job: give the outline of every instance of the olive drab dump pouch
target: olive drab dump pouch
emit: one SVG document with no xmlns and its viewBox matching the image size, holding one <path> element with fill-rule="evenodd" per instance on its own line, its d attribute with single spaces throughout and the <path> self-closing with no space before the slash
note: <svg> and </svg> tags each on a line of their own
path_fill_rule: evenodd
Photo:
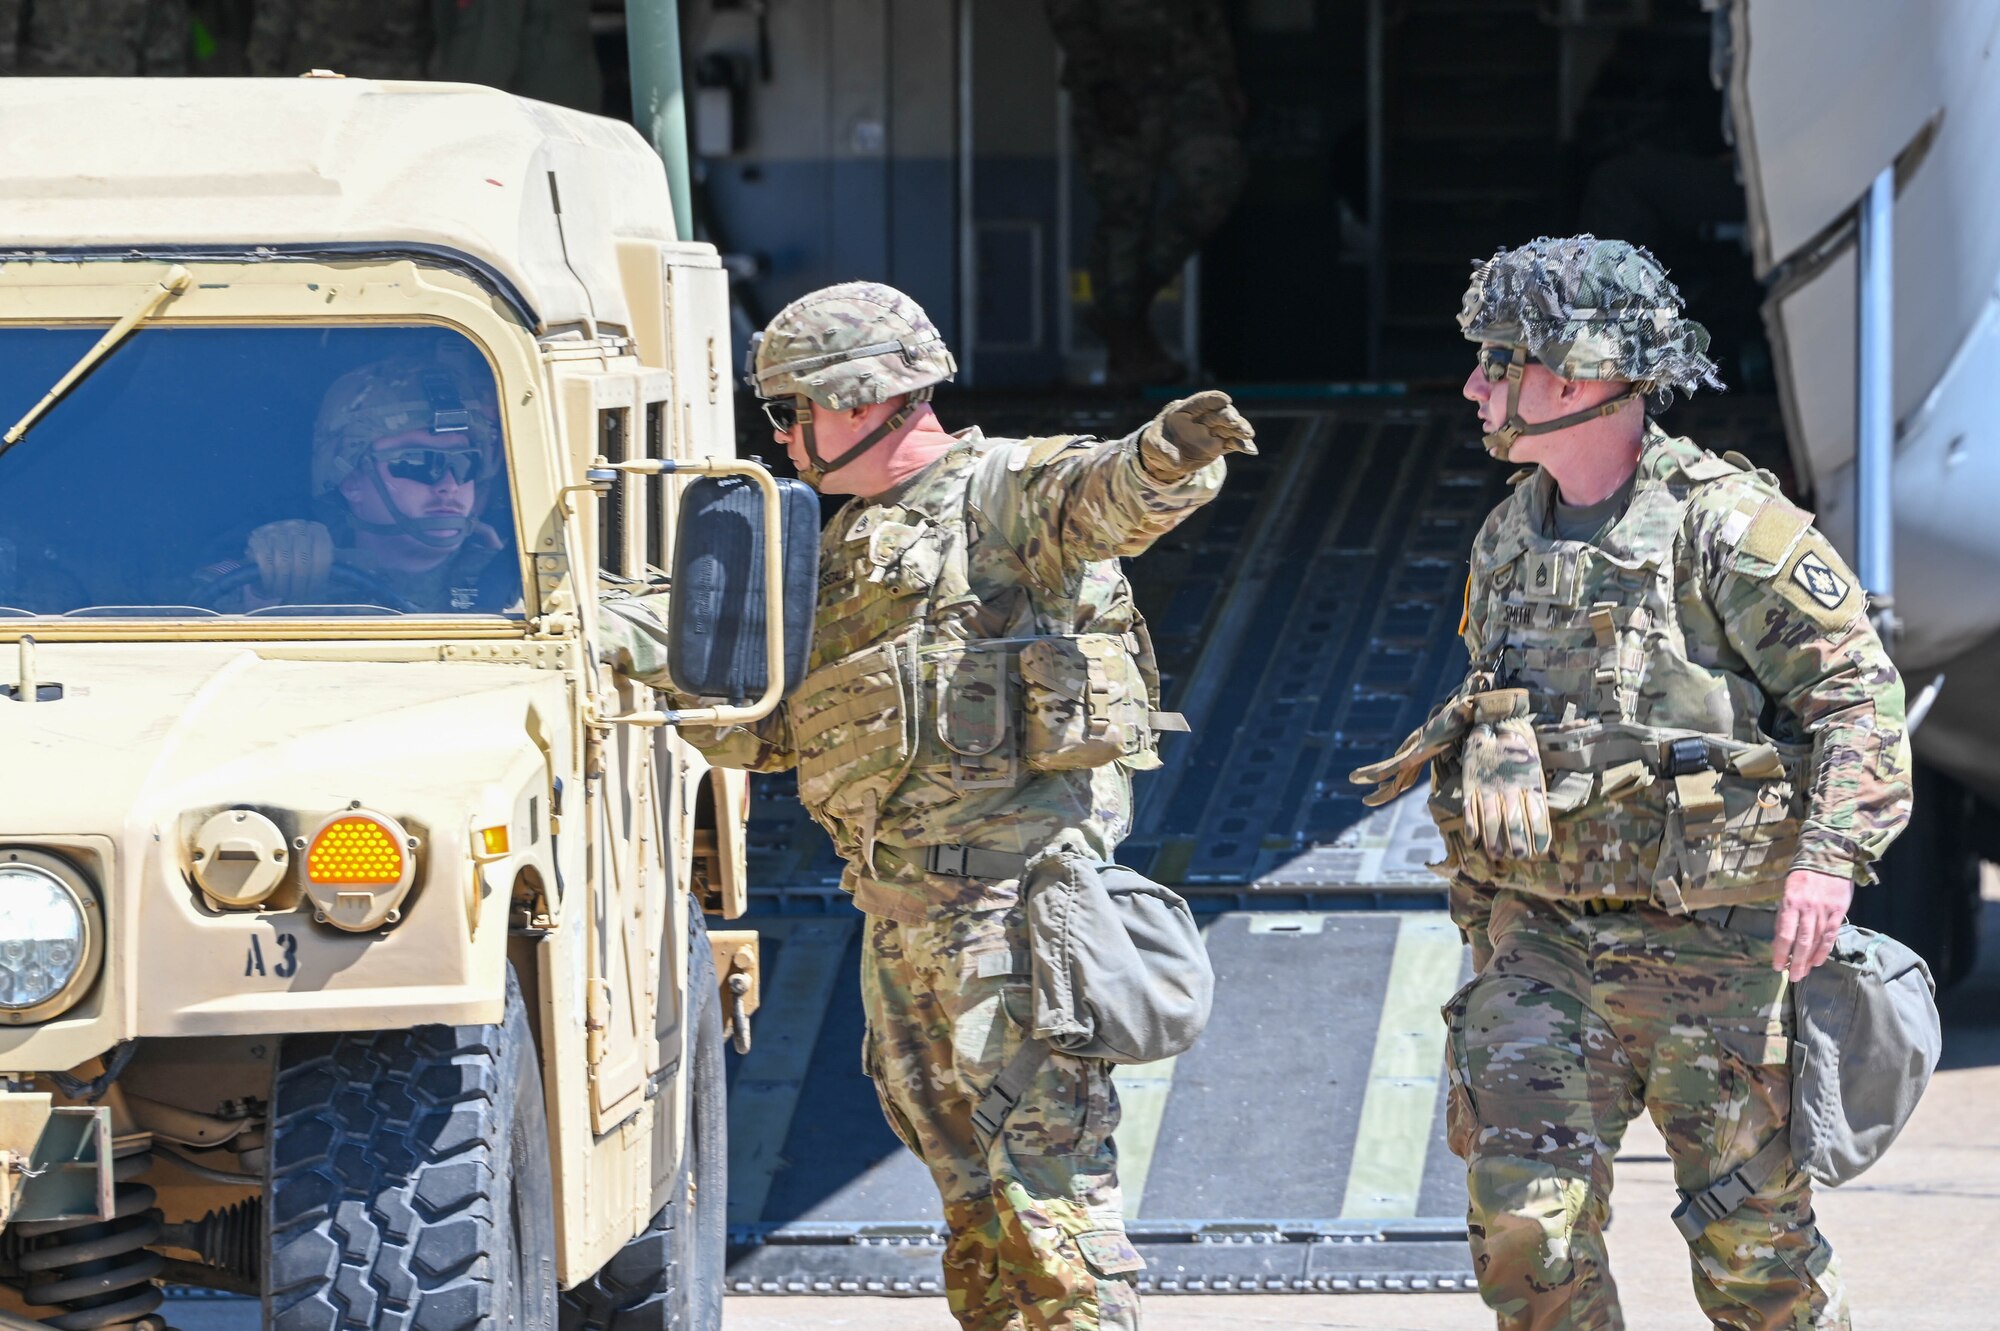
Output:
<svg viewBox="0 0 2000 1331">
<path fill-rule="evenodd" d="M 1931 974 L 1921 957 L 1895 939 L 1848 923 L 1841 927 L 1829 959 L 1791 988 L 1795 1031 L 1791 1051 L 1792 1096 L 1789 1130 L 1771 1139 L 1743 1166 L 1697 1193 L 1683 1193 L 1673 1221 L 1692 1242 L 1712 1222 L 1727 1216 L 1789 1166 L 1830 1187 L 1849 1182 L 1880 1159 L 1908 1121 L 1941 1055 L 1941 1029 Z"/>
<path fill-rule="evenodd" d="M 1121 761 L 1133 767 L 1157 767 L 1156 736 L 1160 730 L 1187 729 L 1179 714 L 1156 711 L 1152 686 L 1141 665 L 1138 635 L 1095 633 L 1033 640 L 1020 648 L 1019 665 L 1022 682 L 1023 758 L 1029 768 L 1040 771 L 1087 769 Z"/>
<path fill-rule="evenodd" d="M 1829 1187 L 1850 1181 L 1879 1159 L 1900 1132 L 1927 1085 L 1941 1055 L 1941 1029 L 1929 967 L 1914 951 L 1891 937 L 1852 925 L 1842 926 L 1830 959 L 1793 988 L 1796 1028 L 1792 1056 L 1794 1081 L 1791 1150 L 1799 1168 Z"/>
<path fill-rule="evenodd" d="M 1123 1064 L 1147 1063 L 1176 1055 L 1191 1047 L 1207 1024 L 1213 995 L 1213 970 L 1192 912 L 1183 897 L 1124 866 L 1099 863 L 1060 847 L 1031 860 L 1023 876 L 1033 993 L 1033 1014 L 1029 1037 L 975 1109 L 975 1124 L 989 1137 L 997 1132 L 1050 1052 Z"/>
</svg>

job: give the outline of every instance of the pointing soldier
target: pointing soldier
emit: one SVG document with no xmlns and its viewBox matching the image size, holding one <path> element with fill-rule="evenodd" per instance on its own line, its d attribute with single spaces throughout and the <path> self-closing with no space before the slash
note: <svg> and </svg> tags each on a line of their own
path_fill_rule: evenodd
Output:
<svg viewBox="0 0 2000 1331">
<path fill-rule="evenodd" d="M 1474 541 L 1462 629 L 1473 666 L 1465 682 L 1393 758 L 1354 773 L 1380 803 L 1410 787 L 1434 759 L 1432 809 L 1451 849 L 1453 913 L 1471 942 L 1477 975 L 1445 1008 L 1452 1056 L 1451 1147 L 1468 1161 L 1470 1239 L 1483 1297 L 1508 1331 L 1622 1326 L 1601 1232 L 1619 1140 L 1642 1105 L 1660 1126 L 1674 1163 L 1697 1300 L 1717 1328 L 1848 1327 L 1839 1269 L 1814 1220 L 1808 1181 L 1790 1161 L 1789 987 L 1826 959 L 1853 891 L 1907 819 L 1910 801 L 1902 683 L 1866 616 L 1864 591 L 1807 515 L 1737 454 L 1718 458 L 1654 425 L 1645 406 L 1717 381 L 1704 328 L 1683 316 L 1678 292 L 1647 250 L 1587 236 L 1535 242 L 1477 265 L 1458 320 L 1479 357 L 1463 391 L 1479 407 L 1489 452 L 1527 467 Z"/>
<path fill-rule="evenodd" d="M 868 1031 L 864 1057 L 891 1128 L 933 1173 L 949 1231 L 943 1266 L 952 1313 L 965 1328 L 1136 1328 L 1139 1257 L 1124 1233 L 1111 1137 L 1118 1111 L 1107 1064 L 1052 1053 L 995 1132 L 975 1124 L 974 1112 L 1023 1044 L 1029 1008 L 1026 937 L 1018 881 L 1030 857 L 1060 844 L 1106 861 L 1130 825 L 1130 773 L 1159 765 L 1156 731 L 1179 720 L 1161 713 L 1151 645 L 1117 560 L 1140 553 L 1218 492 L 1227 452 L 1254 453 L 1253 431 L 1220 392 L 1174 402 L 1135 434 L 1111 442 L 1065 437 L 1006 441 L 942 428 L 928 400 L 956 366 L 937 329 L 909 296 L 877 283 L 848 283 L 811 293 L 781 311 L 754 345 L 750 381 L 795 465 L 822 493 L 851 496 L 824 530 L 813 656 L 807 676 L 779 713 L 753 729 L 726 731 L 707 744 L 713 761 L 765 771 L 797 766 L 800 798 L 847 862 L 843 882 L 867 916 L 861 979 Z"/>
</svg>

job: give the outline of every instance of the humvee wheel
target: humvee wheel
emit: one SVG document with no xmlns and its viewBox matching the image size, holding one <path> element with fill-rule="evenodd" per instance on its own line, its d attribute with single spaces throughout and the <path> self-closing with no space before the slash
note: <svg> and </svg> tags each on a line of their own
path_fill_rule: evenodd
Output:
<svg viewBox="0 0 2000 1331">
<path fill-rule="evenodd" d="M 562 1295 L 562 1331 L 717 1331 L 722 1323 L 727 1177 L 725 1074 L 719 991 L 699 905 L 690 901 L 689 984 L 695 1006 L 689 1118 L 680 1172 L 669 1201 L 652 1219 L 647 1230 L 626 1244 L 596 1275 Z"/>
<path fill-rule="evenodd" d="M 293 1036 L 283 1042 L 273 1093 L 264 1324 L 275 1331 L 333 1331 L 359 1327 L 422 1331 L 493 1326 L 548 1331 L 555 1325 L 555 1235 L 548 1132 L 539 1071 L 522 996 L 510 969 L 503 1020 L 498 1026 L 424 1026 L 408 1030 Z"/>
</svg>

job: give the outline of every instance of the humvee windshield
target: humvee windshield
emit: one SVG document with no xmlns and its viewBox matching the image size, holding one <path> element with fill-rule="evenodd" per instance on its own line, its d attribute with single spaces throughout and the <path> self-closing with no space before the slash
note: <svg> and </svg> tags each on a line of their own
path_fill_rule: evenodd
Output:
<svg viewBox="0 0 2000 1331">
<path fill-rule="evenodd" d="M 463 335 L 436 326 L 141 327 L 104 359 L 0 459 L 0 616 L 157 617 L 521 613 L 522 591 L 504 443 L 493 374 L 481 352 Z M 0 325 L 0 431 L 25 414 L 103 333 L 103 327 L 31 327 Z"/>
</svg>

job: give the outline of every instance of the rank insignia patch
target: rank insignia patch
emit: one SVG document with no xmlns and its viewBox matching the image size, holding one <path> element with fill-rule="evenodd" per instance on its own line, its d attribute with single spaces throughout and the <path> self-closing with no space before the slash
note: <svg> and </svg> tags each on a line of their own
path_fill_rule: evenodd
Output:
<svg viewBox="0 0 2000 1331">
<path fill-rule="evenodd" d="M 1837 609 L 1846 599 L 1850 590 L 1848 584 L 1814 552 L 1808 550 L 1801 555 L 1794 566 L 1792 577 L 1817 603 L 1829 610 Z"/>
</svg>

